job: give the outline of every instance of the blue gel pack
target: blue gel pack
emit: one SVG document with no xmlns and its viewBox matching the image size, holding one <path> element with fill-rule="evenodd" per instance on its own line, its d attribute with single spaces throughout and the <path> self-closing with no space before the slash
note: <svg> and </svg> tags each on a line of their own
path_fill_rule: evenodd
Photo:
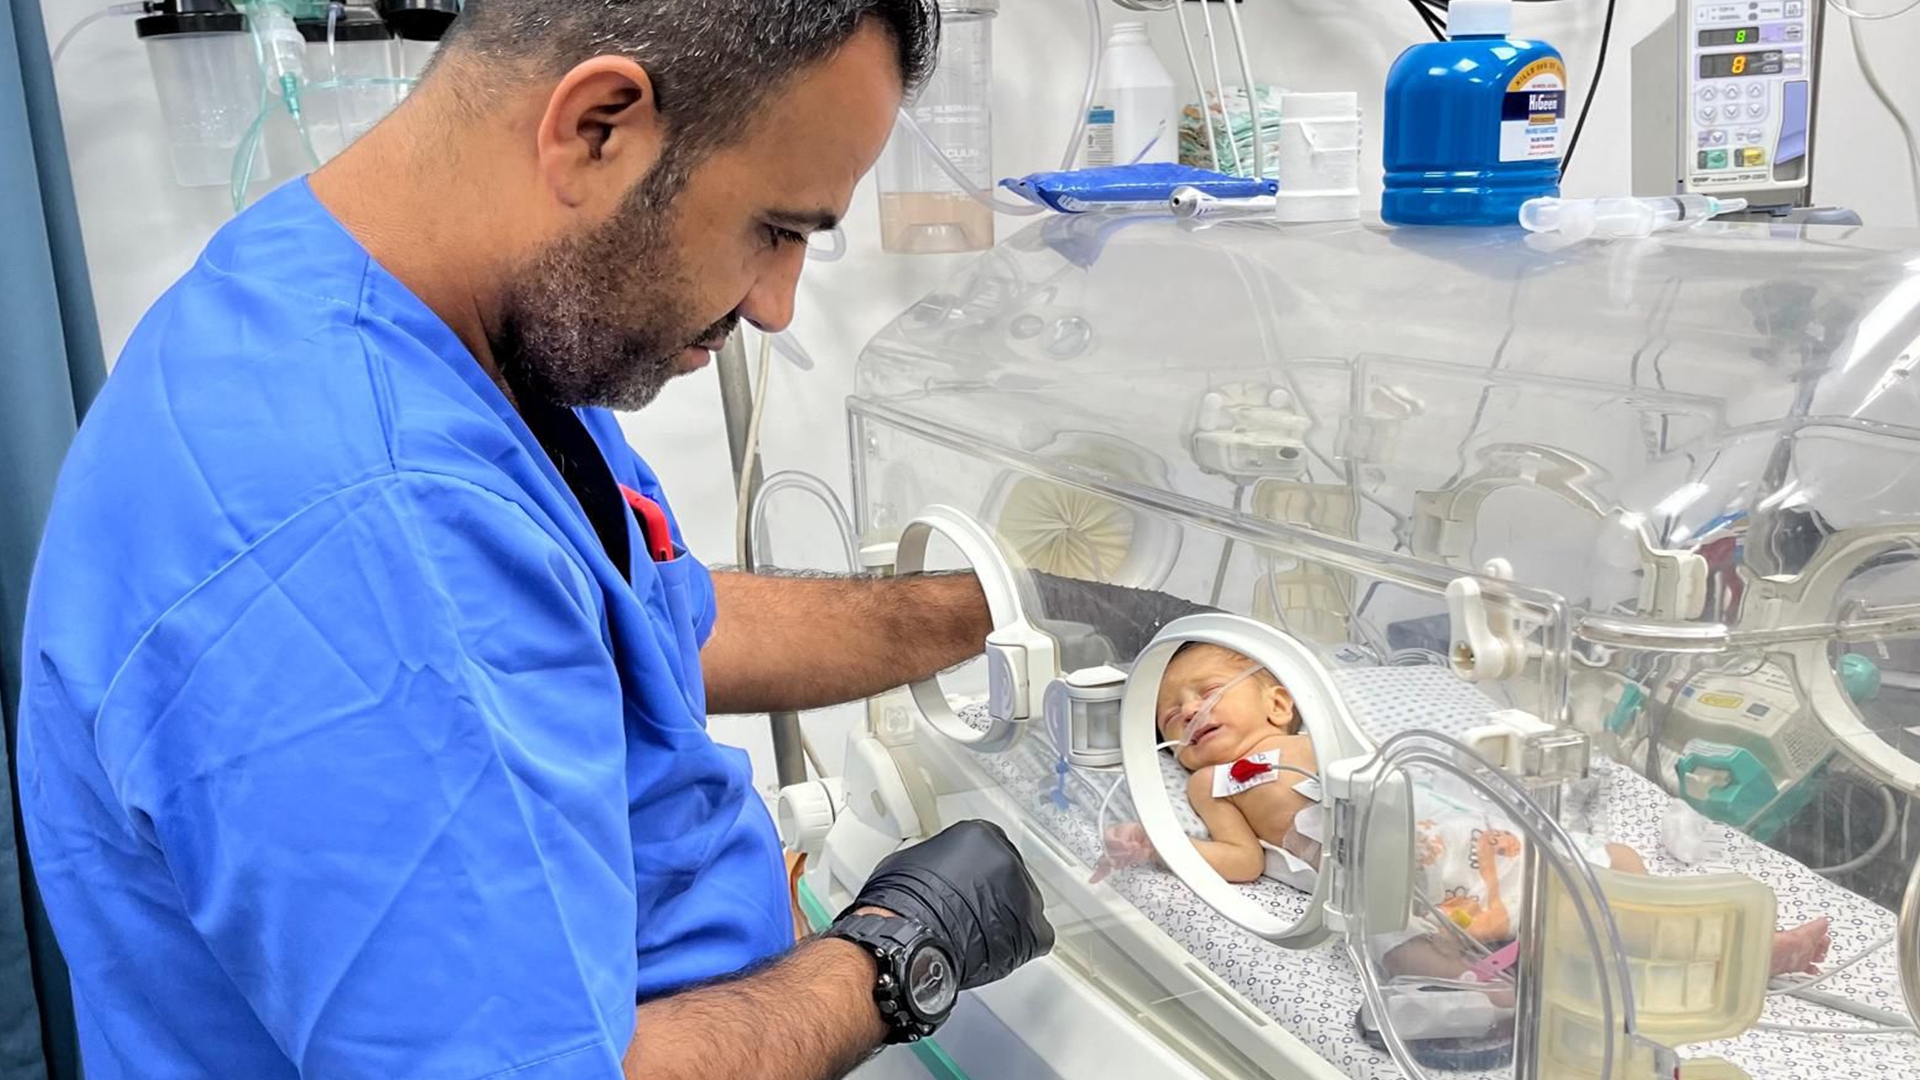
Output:
<svg viewBox="0 0 1920 1080">
<path fill-rule="evenodd" d="M 1219 199 L 1235 199 L 1276 194 L 1278 181 L 1235 177 L 1199 168 L 1167 163 L 1149 163 L 1061 172 L 1042 172 L 1001 181 L 1004 187 L 1030 201 L 1062 213 L 1080 213 L 1154 205 L 1164 210 L 1175 190 L 1188 186 Z"/>
</svg>

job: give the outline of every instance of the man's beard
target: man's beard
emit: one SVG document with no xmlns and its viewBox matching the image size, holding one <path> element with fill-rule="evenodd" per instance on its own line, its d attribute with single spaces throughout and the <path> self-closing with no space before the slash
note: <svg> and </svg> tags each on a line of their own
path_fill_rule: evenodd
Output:
<svg viewBox="0 0 1920 1080">
<path fill-rule="evenodd" d="M 725 339 L 739 320 L 733 313 L 701 330 L 689 299 L 694 290 L 671 244 L 672 207 L 684 177 L 664 159 L 637 185 L 610 220 L 586 233 L 556 240 L 515 273 L 503 292 L 498 328 L 489 342 L 504 380 L 516 398 L 530 398 L 561 406 L 593 406 L 632 411 L 650 403 L 674 374 L 679 354 L 696 342 Z"/>
</svg>

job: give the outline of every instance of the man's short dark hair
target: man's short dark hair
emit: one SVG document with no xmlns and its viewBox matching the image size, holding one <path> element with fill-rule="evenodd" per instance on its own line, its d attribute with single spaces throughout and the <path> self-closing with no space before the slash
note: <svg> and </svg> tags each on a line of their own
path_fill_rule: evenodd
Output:
<svg viewBox="0 0 1920 1080">
<path fill-rule="evenodd" d="M 683 159 L 727 144 L 745 131 L 745 119 L 800 70 L 831 57 L 870 18 L 886 29 L 894 41 L 903 85 L 910 95 L 930 75 L 937 60 L 939 36 L 938 0 L 469 0 L 449 30 L 441 51 L 449 57 L 476 57 L 503 76 L 518 68 L 532 75 L 556 77 L 595 55 L 622 55 L 646 67 L 671 139 Z"/>
</svg>

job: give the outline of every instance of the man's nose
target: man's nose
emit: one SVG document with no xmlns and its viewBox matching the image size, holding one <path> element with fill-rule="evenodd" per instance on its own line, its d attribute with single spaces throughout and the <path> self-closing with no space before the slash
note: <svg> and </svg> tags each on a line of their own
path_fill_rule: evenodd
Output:
<svg viewBox="0 0 1920 1080">
<path fill-rule="evenodd" d="M 786 329 L 793 320 L 798 280 L 805 260 L 805 246 L 793 245 L 790 250 L 782 251 L 756 282 L 739 308 L 741 316 L 758 328 L 768 333 L 778 333 Z"/>
</svg>

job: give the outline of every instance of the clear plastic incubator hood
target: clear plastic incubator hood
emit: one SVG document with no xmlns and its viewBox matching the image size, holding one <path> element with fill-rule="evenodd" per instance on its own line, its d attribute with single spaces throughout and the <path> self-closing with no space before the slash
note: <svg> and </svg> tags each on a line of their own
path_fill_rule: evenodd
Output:
<svg viewBox="0 0 1920 1080">
<path fill-rule="evenodd" d="M 976 663 L 872 703 L 841 777 L 788 790 L 781 810 L 789 841 L 808 857 L 801 900 L 817 918 L 836 911 L 885 853 L 967 816 L 1003 824 L 1041 879 L 1061 941 L 1052 958 L 977 996 L 981 1018 L 942 1037 L 947 1075 L 1566 1078 L 1920 1076 L 1920 518 L 1920 233 L 1717 224 L 1656 239 L 1545 250 L 1514 231 L 1422 231 L 1084 217 L 1049 219 L 1013 237 L 896 320 L 864 351 L 850 408 L 858 528 L 873 566 L 899 573 L 973 569 L 990 593 L 996 629 Z M 1230 649 L 1288 692 L 1313 754 L 1286 782 L 1311 803 L 1313 853 L 1262 835 L 1269 874 L 1231 885 L 1201 855 L 1187 769 L 1160 744 L 1161 679 L 1194 640 Z M 1157 857 L 1114 860 L 1118 836 L 1146 837 Z M 967 1047 L 983 1039 L 1002 1057 L 969 1063 Z"/>
</svg>

